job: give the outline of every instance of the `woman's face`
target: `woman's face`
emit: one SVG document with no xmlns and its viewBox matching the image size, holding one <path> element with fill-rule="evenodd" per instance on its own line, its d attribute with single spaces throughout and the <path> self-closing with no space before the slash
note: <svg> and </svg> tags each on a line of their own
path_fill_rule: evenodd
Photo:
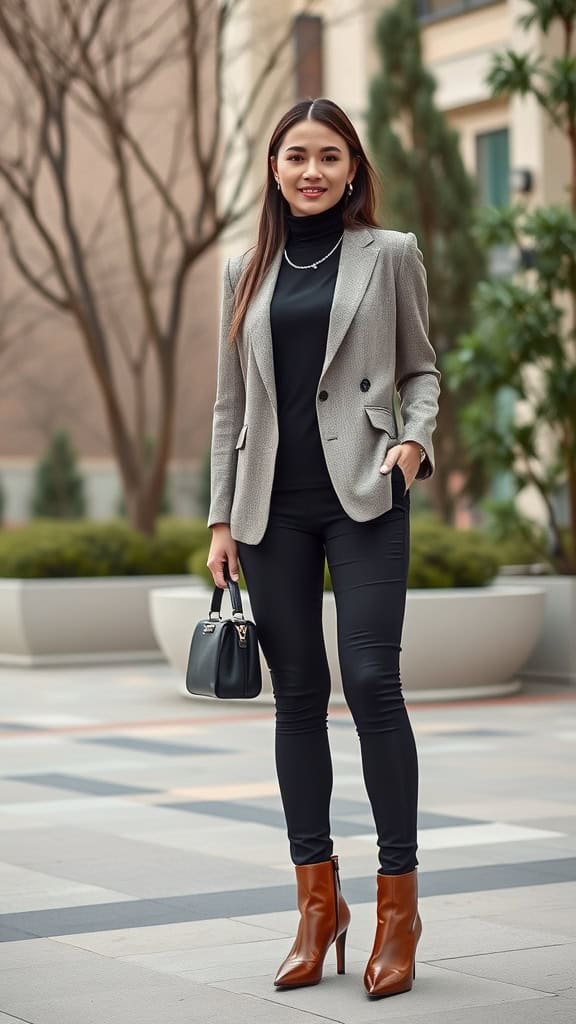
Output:
<svg viewBox="0 0 576 1024">
<path fill-rule="evenodd" d="M 303 120 L 292 127 L 283 138 L 277 157 L 271 157 L 272 170 L 293 215 L 302 216 L 321 212 L 335 205 L 341 198 L 349 182 L 353 180 L 359 159 L 351 157 L 347 142 L 335 131 L 322 123 L 312 120 Z"/>
</svg>

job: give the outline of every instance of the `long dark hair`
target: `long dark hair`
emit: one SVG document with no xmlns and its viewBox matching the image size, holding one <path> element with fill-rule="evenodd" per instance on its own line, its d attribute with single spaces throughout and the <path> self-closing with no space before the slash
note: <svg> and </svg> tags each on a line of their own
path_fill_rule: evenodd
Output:
<svg viewBox="0 0 576 1024">
<path fill-rule="evenodd" d="M 269 158 L 277 156 L 284 137 L 293 126 L 304 120 L 315 120 L 327 126 L 336 132 L 346 141 L 352 158 L 358 158 L 358 165 L 354 179 L 354 189 L 344 208 L 343 223 L 345 228 L 364 226 L 378 226 L 375 216 L 377 185 L 377 176 L 367 157 L 354 126 L 347 115 L 337 104 L 326 98 L 300 101 L 290 108 L 279 121 L 272 134 L 267 152 L 267 177 L 259 220 L 257 241 L 253 254 L 242 272 L 235 293 L 234 308 L 230 331 L 230 339 L 233 343 L 239 336 L 249 304 L 264 278 L 279 248 L 285 244 L 289 206 L 277 187 Z"/>
</svg>

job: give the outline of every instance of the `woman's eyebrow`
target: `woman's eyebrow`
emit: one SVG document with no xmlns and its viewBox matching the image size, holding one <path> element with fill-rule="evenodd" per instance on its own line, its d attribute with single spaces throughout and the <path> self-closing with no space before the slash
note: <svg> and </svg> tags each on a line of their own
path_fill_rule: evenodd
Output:
<svg viewBox="0 0 576 1024">
<path fill-rule="evenodd" d="M 334 145 L 326 146 L 321 148 L 320 152 L 326 152 L 330 151 L 341 152 L 340 148 Z M 291 151 L 306 152 L 308 147 L 294 145 L 294 146 L 287 147 L 287 151 Z"/>
</svg>

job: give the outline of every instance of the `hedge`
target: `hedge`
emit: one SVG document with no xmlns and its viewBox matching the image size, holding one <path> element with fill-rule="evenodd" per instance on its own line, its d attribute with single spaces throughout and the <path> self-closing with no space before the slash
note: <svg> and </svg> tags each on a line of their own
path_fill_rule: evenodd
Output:
<svg viewBox="0 0 576 1024">
<path fill-rule="evenodd" d="M 194 573 L 212 584 L 212 577 L 206 566 L 210 541 L 210 532 L 201 520 L 161 519 L 154 537 L 142 536 L 123 522 L 82 522 L 42 521 L 25 526 L 0 532 L 0 577 L 23 578 L 46 578 L 163 575 Z M 495 576 L 501 563 L 497 546 L 479 531 L 454 529 L 432 520 L 416 517 L 412 522 L 409 586 L 420 588 L 468 587 L 486 585 Z M 329 573 L 325 570 L 325 588 L 331 589 Z M 241 574 L 240 584 L 244 587 L 245 582 Z"/>
<path fill-rule="evenodd" d="M 0 577 L 17 578 L 46 578 L 128 576 L 186 574 L 189 556 L 198 546 L 207 547 L 211 534 L 203 521 L 165 519 L 159 521 L 155 535 L 151 537 L 142 535 L 123 522 L 67 522 L 47 520 L 0 532 Z"/>
</svg>

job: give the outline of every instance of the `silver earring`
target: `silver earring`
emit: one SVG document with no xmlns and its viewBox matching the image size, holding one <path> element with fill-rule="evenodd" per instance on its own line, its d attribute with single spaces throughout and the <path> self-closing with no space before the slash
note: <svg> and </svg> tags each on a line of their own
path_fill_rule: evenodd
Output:
<svg viewBox="0 0 576 1024">
<path fill-rule="evenodd" d="M 278 190 L 280 190 L 280 184 L 279 179 L 276 179 L 277 189 Z"/>
<path fill-rule="evenodd" d="M 348 182 L 347 186 L 348 190 L 348 196 L 351 196 L 353 192 L 353 187 L 352 182 Z"/>
</svg>

